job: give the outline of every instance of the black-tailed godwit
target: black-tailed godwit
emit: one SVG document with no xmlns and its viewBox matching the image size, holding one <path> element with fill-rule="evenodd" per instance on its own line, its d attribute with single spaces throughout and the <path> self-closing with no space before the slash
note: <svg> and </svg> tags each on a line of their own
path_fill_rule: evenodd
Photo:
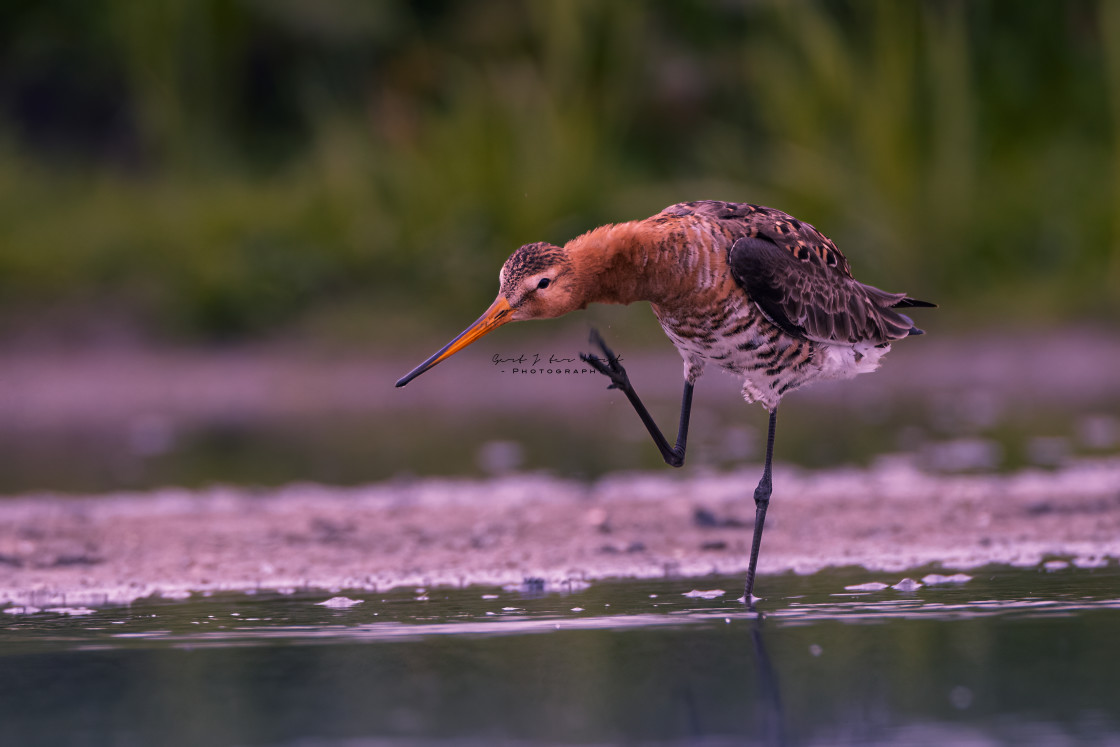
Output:
<svg viewBox="0 0 1120 747">
<path fill-rule="evenodd" d="M 598 227 L 560 247 L 542 242 L 522 246 L 509 257 L 499 273 L 500 293 L 486 312 L 456 338 L 397 382 L 398 388 L 506 322 L 557 317 L 593 303 L 625 304 L 648 300 L 663 329 L 684 359 L 684 387 L 676 443 L 671 447 L 631 385 L 624 367 L 595 331 L 591 339 L 602 355 L 580 356 L 627 396 L 669 466 L 683 466 L 694 385 L 709 362 L 742 378 L 745 401 L 761 403 L 770 413 L 763 474 L 754 492 L 756 515 L 744 600 L 752 604 L 757 559 L 772 487 L 771 466 L 778 404 L 784 395 L 805 384 L 824 379 L 844 379 L 875 370 L 893 341 L 922 332 L 898 308 L 935 306 L 900 293 L 888 293 L 856 281 L 842 252 L 813 226 L 775 209 L 750 204 L 702 201 L 674 205 L 647 219 Z"/>
</svg>

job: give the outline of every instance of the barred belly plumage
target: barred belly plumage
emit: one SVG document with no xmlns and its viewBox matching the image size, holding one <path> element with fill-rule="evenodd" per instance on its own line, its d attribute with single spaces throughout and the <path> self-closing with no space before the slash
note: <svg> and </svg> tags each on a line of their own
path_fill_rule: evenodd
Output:
<svg viewBox="0 0 1120 747">
<path fill-rule="evenodd" d="M 725 304 L 723 319 L 713 320 L 707 316 L 678 319 L 655 310 L 665 332 L 684 358 L 685 377 L 695 383 L 708 364 L 721 368 L 742 379 L 742 393 L 747 402 L 758 402 L 768 409 L 774 407 L 783 395 L 818 377 L 822 372 L 816 362 L 816 352 L 821 346 L 810 341 L 794 339 L 772 324 L 745 297 L 734 304 Z"/>
</svg>

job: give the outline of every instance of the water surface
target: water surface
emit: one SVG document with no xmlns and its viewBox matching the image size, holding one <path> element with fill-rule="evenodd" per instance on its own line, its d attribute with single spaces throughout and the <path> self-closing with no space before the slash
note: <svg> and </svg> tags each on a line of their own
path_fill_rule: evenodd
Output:
<svg viewBox="0 0 1120 747">
<path fill-rule="evenodd" d="M 530 583 L 514 589 L 402 589 L 387 593 L 234 594 L 140 602 L 128 608 L 68 608 L 3 616 L 0 632 L 0 715 L 7 743 L 116 745 L 611 744 L 1069 744 L 1116 744 L 1120 735 L 1120 567 L 1078 568 L 1054 562 L 1050 570 L 990 568 L 969 571 L 970 581 L 903 590 L 848 590 L 874 581 L 896 586 L 902 578 L 847 568 L 805 577 L 787 575 L 760 579 L 767 595 L 754 614 L 738 603 L 740 578 L 599 583 L 583 589 L 552 591 Z M 322 606 L 332 595 L 362 602 L 345 608 Z"/>
</svg>

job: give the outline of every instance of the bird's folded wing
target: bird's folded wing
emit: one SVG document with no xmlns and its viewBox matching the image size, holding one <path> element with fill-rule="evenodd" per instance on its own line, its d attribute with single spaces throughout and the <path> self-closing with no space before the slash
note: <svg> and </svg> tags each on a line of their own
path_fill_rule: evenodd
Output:
<svg viewBox="0 0 1120 747">
<path fill-rule="evenodd" d="M 846 344 L 889 342 L 918 332 L 910 318 L 892 309 L 909 301 L 905 294 L 892 294 L 858 282 L 840 269 L 823 261 L 820 254 L 797 242 L 782 241 L 785 237 L 757 236 L 738 238 L 729 251 L 729 263 L 733 277 L 769 320 L 791 336 L 823 342 Z"/>
</svg>

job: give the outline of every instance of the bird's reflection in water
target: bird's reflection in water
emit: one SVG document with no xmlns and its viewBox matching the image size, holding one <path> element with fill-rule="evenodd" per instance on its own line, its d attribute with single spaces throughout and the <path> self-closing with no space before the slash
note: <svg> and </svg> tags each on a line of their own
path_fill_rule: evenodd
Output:
<svg viewBox="0 0 1120 747">
<path fill-rule="evenodd" d="M 760 612 L 751 624 L 751 632 L 755 661 L 755 668 L 758 685 L 758 696 L 755 705 L 757 732 L 763 744 L 772 745 L 786 745 L 784 715 L 777 672 L 774 668 L 765 646 L 764 634 L 765 618 Z"/>
<path fill-rule="evenodd" d="M 746 669 L 752 671 L 755 679 L 755 688 L 744 686 L 744 694 L 752 699 L 746 709 L 747 723 L 734 731 L 751 735 L 748 743 L 772 746 L 782 746 L 786 744 L 785 721 L 778 676 L 766 648 L 765 640 L 767 624 L 763 615 L 759 613 L 750 621 L 751 655 L 750 660 L 744 662 Z M 705 723 L 703 704 L 698 702 L 695 690 L 689 682 L 683 682 L 678 692 L 687 721 L 687 731 L 691 739 L 702 739 L 712 736 L 712 724 Z"/>
</svg>

